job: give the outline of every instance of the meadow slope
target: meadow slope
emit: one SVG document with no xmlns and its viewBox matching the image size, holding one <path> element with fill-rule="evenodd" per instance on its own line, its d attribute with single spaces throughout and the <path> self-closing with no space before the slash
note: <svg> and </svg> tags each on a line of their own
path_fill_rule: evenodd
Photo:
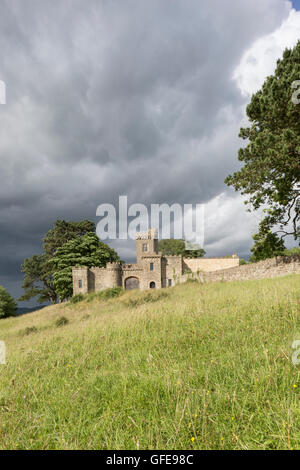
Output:
<svg viewBox="0 0 300 470">
<path fill-rule="evenodd" d="M 116 298 L 108 299 L 93 297 L 76 304 L 67 303 L 50 307 L 21 317 L 0 320 L 0 339 L 7 343 L 7 364 L 0 367 L 0 449 L 300 449 L 300 366 L 294 366 L 291 360 L 293 340 L 300 339 L 300 274 L 269 280 L 206 284 L 191 282 L 166 290 L 146 292 L 127 292 Z"/>
</svg>

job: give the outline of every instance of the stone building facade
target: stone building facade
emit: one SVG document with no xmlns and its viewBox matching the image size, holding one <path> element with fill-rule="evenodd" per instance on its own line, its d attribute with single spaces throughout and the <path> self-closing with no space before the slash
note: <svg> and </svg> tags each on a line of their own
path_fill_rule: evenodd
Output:
<svg viewBox="0 0 300 470">
<path fill-rule="evenodd" d="M 144 290 L 152 288 L 158 289 L 172 286 L 186 280 L 189 273 L 213 272 L 219 270 L 224 270 L 239 266 L 239 258 L 235 255 L 229 258 L 209 258 L 187 259 L 180 256 L 163 256 L 158 250 L 158 239 L 156 230 L 150 229 L 148 232 L 136 234 L 136 250 L 137 262 L 133 264 L 107 263 L 106 268 L 91 267 L 73 267 L 73 294 L 96 292 L 109 288 L 121 286 L 125 289 L 139 289 Z"/>
</svg>

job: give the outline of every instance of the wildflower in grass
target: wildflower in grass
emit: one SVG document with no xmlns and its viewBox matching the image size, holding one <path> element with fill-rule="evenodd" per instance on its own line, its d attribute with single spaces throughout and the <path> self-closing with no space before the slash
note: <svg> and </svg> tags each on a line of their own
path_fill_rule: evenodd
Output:
<svg viewBox="0 0 300 470">
<path fill-rule="evenodd" d="M 296 384 L 293 384 L 293 387 L 294 389 L 298 387 L 297 386 Z"/>
<path fill-rule="evenodd" d="M 194 414 L 194 417 L 197 418 L 197 414 Z"/>
<path fill-rule="evenodd" d="M 191 441 L 194 442 L 195 440 L 194 436 L 193 438 L 192 436 Z"/>
</svg>

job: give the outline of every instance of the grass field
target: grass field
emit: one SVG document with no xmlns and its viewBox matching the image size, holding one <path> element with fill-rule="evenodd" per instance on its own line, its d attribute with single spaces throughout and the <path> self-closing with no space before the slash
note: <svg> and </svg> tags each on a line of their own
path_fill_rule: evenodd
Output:
<svg viewBox="0 0 300 470">
<path fill-rule="evenodd" d="M 300 449 L 300 366 L 294 366 L 291 359 L 293 341 L 300 338 L 300 275 L 269 280 L 208 284 L 189 283 L 165 290 L 150 292 L 126 292 L 117 298 L 107 299 L 94 297 L 76 304 L 60 304 L 21 317 L 0 320 L 0 340 L 5 340 L 7 349 L 7 365 L 0 365 L 0 449 Z"/>
</svg>

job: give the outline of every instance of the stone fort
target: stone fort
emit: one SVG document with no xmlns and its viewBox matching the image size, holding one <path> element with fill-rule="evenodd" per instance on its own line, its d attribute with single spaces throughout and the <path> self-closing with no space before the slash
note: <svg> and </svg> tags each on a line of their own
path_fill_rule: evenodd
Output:
<svg viewBox="0 0 300 470">
<path fill-rule="evenodd" d="M 184 282 L 187 278 L 188 273 L 209 273 L 227 269 L 239 266 L 239 259 L 236 254 L 231 257 L 219 258 L 185 258 L 182 256 L 164 256 L 158 250 L 158 241 L 157 230 L 151 229 L 146 232 L 136 233 L 136 257 L 137 261 L 135 264 L 107 263 L 106 267 L 73 267 L 73 294 L 96 292 L 109 288 L 122 286 L 125 289 L 158 289 L 172 286 L 178 283 Z"/>
</svg>

